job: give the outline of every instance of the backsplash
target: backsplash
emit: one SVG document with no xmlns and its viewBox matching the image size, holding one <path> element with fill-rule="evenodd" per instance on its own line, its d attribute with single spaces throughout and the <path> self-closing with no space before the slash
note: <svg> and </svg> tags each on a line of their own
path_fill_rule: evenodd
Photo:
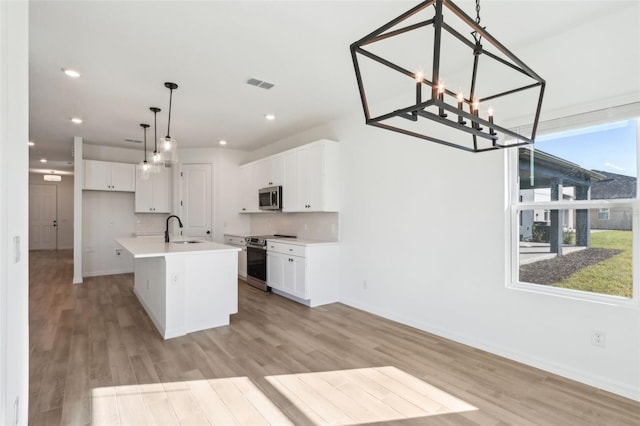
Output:
<svg viewBox="0 0 640 426">
<path fill-rule="evenodd" d="M 164 232 L 166 224 L 166 219 L 169 214 L 154 214 L 145 213 L 141 214 L 135 214 L 134 230 L 134 234 L 139 236 L 148 235 L 162 235 Z"/>
<path fill-rule="evenodd" d="M 298 238 L 325 241 L 339 241 L 339 213 L 319 213 L 264 213 L 251 215 L 251 235 L 266 235 L 277 234 L 294 235 Z"/>
</svg>

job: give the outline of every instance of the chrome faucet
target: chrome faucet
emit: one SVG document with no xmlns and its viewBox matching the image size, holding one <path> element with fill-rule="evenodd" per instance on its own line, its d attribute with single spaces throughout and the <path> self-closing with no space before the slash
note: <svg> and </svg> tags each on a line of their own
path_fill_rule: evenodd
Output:
<svg viewBox="0 0 640 426">
<path fill-rule="evenodd" d="M 165 239 L 165 243 L 167 243 L 170 241 L 169 238 L 169 227 L 168 229 L 169 224 L 169 220 L 172 218 L 176 218 L 178 220 L 180 228 L 183 228 L 183 225 L 179 217 L 175 215 L 171 215 L 167 217 L 166 223 L 165 234 L 164 232 Z"/>
</svg>

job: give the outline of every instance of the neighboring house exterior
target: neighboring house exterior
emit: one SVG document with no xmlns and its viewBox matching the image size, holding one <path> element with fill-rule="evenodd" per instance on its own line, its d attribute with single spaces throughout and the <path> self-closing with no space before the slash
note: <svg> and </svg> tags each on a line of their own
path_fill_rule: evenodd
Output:
<svg viewBox="0 0 640 426">
<path fill-rule="evenodd" d="M 593 183 L 605 179 L 604 175 L 595 171 L 585 169 L 574 163 L 539 150 L 533 150 L 526 148 L 519 148 L 519 160 L 520 198 L 522 202 L 550 201 L 559 200 L 589 200 Z M 575 233 L 575 243 L 579 246 L 590 247 L 590 239 L 591 219 L 586 209 L 576 210 L 548 210 L 537 209 L 522 211 L 520 217 L 520 227 L 519 232 L 521 241 L 530 241 L 535 240 L 549 242 L 551 253 L 562 254 L 563 236 L 567 228 L 571 228 Z"/>
<path fill-rule="evenodd" d="M 605 171 L 594 171 L 606 177 L 602 180 L 592 183 L 591 192 L 591 199 L 618 199 L 635 198 L 637 189 L 637 178 Z M 632 230 L 632 212 L 631 208 L 605 208 L 591 211 L 591 229 L 620 230 Z"/>
</svg>

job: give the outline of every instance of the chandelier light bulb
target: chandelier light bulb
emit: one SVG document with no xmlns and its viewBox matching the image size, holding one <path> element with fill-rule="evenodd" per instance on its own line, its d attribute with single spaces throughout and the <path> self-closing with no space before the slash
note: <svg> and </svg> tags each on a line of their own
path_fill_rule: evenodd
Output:
<svg viewBox="0 0 640 426">
<path fill-rule="evenodd" d="M 421 83 L 424 77 L 424 75 L 422 71 L 419 71 L 415 73 L 415 78 L 416 82 Z"/>
</svg>

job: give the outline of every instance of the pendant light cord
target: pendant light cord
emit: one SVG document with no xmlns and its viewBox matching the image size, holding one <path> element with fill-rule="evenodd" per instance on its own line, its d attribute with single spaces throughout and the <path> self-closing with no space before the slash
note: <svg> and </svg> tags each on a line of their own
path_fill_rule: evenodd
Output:
<svg viewBox="0 0 640 426">
<path fill-rule="evenodd" d="M 161 109 L 156 107 L 150 107 L 150 109 L 154 114 L 154 155 L 158 154 L 157 147 L 157 113 L 161 111 Z"/>
<path fill-rule="evenodd" d="M 147 138 L 146 133 L 147 135 L 147 127 L 143 126 L 144 132 L 144 163 L 147 163 Z"/>
<path fill-rule="evenodd" d="M 170 139 L 170 124 L 171 118 L 172 100 L 172 95 L 173 89 L 170 89 L 170 101 L 169 105 L 168 122 L 168 127 L 166 139 Z"/>
<path fill-rule="evenodd" d="M 154 111 L 154 154 L 157 154 L 157 113 L 158 112 Z"/>
</svg>

